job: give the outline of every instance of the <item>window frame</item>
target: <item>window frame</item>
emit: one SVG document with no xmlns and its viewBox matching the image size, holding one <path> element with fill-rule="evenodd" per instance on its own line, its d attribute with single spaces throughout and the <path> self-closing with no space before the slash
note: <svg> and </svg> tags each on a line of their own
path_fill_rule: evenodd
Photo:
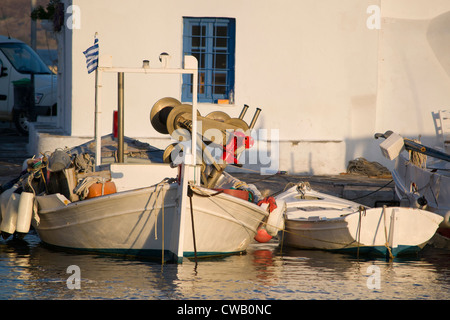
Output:
<svg viewBox="0 0 450 320">
<path fill-rule="evenodd" d="M 197 57 L 199 64 L 199 68 L 198 101 L 206 103 L 218 103 L 218 100 L 228 100 L 230 104 L 234 102 L 235 68 L 235 54 L 236 22 L 234 18 L 194 17 L 183 17 L 183 59 L 185 55 L 193 55 Z M 192 75 L 183 75 L 182 80 L 182 89 L 181 100 L 184 102 L 192 102 Z M 225 60 L 226 66 L 223 68 L 217 67 L 218 62 L 217 57 L 224 54 L 226 56 Z M 227 27 L 227 36 L 221 36 L 214 32 L 221 27 Z M 217 84 L 214 78 L 217 75 L 224 75 L 225 79 L 224 84 Z M 217 46 L 220 39 L 226 39 L 227 43 L 226 47 Z M 193 27 L 198 27 L 198 34 L 192 34 Z M 193 46 L 193 39 L 197 37 L 198 46 Z M 225 61 L 221 60 L 222 64 Z"/>
</svg>

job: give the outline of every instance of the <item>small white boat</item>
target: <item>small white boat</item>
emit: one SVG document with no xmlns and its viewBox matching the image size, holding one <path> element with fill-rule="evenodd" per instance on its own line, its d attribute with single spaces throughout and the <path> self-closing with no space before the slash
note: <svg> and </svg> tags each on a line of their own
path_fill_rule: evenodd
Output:
<svg viewBox="0 0 450 320">
<path fill-rule="evenodd" d="M 317 249 L 366 254 L 382 255 L 392 258 L 399 255 L 413 253 L 418 251 L 425 246 L 435 233 L 442 220 L 441 216 L 427 211 L 411 208 L 390 207 L 376 208 L 366 208 L 356 203 L 315 191 L 310 188 L 308 184 L 300 183 L 277 196 L 276 201 L 284 201 L 287 207 L 285 215 L 285 229 L 282 235 L 282 245 L 306 249 Z"/>
</svg>

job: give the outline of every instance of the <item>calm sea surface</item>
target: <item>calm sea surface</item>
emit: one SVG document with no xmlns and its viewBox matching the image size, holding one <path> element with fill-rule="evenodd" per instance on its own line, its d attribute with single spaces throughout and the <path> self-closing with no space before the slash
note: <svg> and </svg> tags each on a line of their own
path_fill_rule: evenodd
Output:
<svg viewBox="0 0 450 320">
<path fill-rule="evenodd" d="M 427 247 L 416 257 L 388 262 L 384 260 L 363 259 L 336 253 L 282 248 L 276 243 L 251 245 L 247 254 L 214 259 L 194 261 L 186 260 L 180 265 L 159 263 L 91 254 L 77 254 L 52 250 L 41 244 L 37 235 L 32 232 L 25 237 L 25 242 L 8 241 L 0 240 L 0 300 L 32 300 L 86 299 L 157 300 L 245 300 L 252 299 L 265 300 L 269 299 L 290 300 L 351 300 L 355 299 L 368 300 L 391 299 L 414 300 L 450 300 L 450 250 Z M 77 266 L 80 277 L 79 290 L 73 280 L 77 272 L 68 266 Z"/>
</svg>

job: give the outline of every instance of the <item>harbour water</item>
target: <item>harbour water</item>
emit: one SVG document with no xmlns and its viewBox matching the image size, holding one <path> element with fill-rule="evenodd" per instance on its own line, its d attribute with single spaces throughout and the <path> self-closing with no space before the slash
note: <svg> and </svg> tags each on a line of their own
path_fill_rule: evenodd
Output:
<svg viewBox="0 0 450 320">
<path fill-rule="evenodd" d="M 416 256 L 390 261 L 319 251 L 282 248 L 277 242 L 262 244 L 252 244 L 246 254 L 196 261 L 185 259 L 182 264 L 162 264 L 158 262 L 122 258 L 93 254 L 82 254 L 60 251 L 47 247 L 41 243 L 36 233 L 32 232 L 21 241 L 0 241 L 0 300 L 180 300 L 381 300 L 450 300 L 450 250 L 427 247 Z"/>
</svg>

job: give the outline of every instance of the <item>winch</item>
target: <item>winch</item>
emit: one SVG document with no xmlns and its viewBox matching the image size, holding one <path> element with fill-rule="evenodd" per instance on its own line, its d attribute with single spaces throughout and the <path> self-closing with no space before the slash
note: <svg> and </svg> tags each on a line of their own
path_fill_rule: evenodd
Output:
<svg viewBox="0 0 450 320">
<path fill-rule="evenodd" d="M 201 155 L 201 162 L 202 168 L 201 179 L 204 186 L 210 188 L 214 187 L 218 179 L 228 164 L 238 165 L 238 160 L 240 155 L 244 150 L 252 147 L 254 143 L 253 139 L 250 134 L 255 125 L 261 111 L 258 107 L 249 126 L 243 119 L 248 109 L 248 105 L 245 104 L 238 118 L 232 118 L 227 113 L 220 111 L 214 111 L 203 117 L 198 110 L 196 120 L 202 124 L 198 126 L 197 153 Z M 194 118 L 192 114 L 192 106 L 188 104 L 183 104 L 175 98 L 167 97 L 159 100 L 154 104 L 150 113 L 150 121 L 154 129 L 160 133 L 165 134 L 170 134 L 176 141 L 191 141 L 192 137 L 193 125 Z M 164 151 L 164 162 L 173 164 L 174 165 L 178 164 L 173 155 L 181 156 L 183 151 L 183 144 L 179 143 L 171 143 Z M 220 156 L 216 155 L 219 149 Z M 215 151 L 213 156 L 211 150 Z"/>
</svg>

